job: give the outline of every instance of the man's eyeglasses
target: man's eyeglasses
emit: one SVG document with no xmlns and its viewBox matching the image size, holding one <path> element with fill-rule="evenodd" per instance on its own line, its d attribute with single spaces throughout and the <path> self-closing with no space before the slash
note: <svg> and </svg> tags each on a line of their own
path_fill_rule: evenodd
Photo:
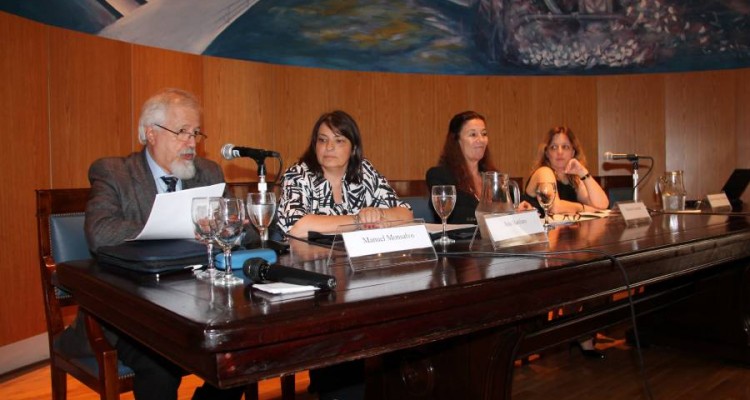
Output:
<svg viewBox="0 0 750 400">
<path fill-rule="evenodd" d="M 176 135 L 177 139 L 183 142 L 186 142 L 193 138 L 197 144 L 208 137 L 199 130 L 193 131 L 195 132 L 190 132 L 184 128 L 179 130 L 180 131 L 175 131 L 158 124 L 153 124 L 156 126 L 167 131 L 172 133 Z"/>
</svg>

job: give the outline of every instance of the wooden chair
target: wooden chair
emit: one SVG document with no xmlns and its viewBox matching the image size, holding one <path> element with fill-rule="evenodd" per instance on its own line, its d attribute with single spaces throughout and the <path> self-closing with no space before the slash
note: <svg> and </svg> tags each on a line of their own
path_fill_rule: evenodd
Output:
<svg viewBox="0 0 750 400">
<path fill-rule="evenodd" d="M 56 189 L 52 190 L 37 190 L 37 216 L 41 279 L 49 342 L 50 365 L 53 400 L 65 400 L 67 393 L 67 374 L 71 375 L 99 394 L 102 399 L 119 399 L 119 393 L 131 391 L 133 386 L 133 371 L 117 361 L 117 351 L 107 342 L 97 321 L 87 314 L 83 313 L 86 327 L 94 357 L 73 357 L 55 346 L 55 340 L 65 329 L 64 316 L 73 314 L 77 307 L 73 297 L 56 283 L 56 263 L 77 259 L 91 258 L 85 238 L 83 227 L 85 205 L 89 194 L 89 189 Z"/>
</svg>

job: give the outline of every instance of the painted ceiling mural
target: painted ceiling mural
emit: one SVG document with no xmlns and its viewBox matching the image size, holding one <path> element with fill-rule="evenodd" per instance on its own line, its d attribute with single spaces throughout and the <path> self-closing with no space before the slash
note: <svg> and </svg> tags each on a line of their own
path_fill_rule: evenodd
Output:
<svg viewBox="0 0 750 400">
<path fill-rule="evenodd" d="M 750 63 L 750 0 L 336 0 L 0 0 L 0 10 L 45 23 L 124 41 L 199 54 L 272 63 L 352 70 L 475 75 L 594 74 L 680 71 L 748 67 Z"/>
</svg>

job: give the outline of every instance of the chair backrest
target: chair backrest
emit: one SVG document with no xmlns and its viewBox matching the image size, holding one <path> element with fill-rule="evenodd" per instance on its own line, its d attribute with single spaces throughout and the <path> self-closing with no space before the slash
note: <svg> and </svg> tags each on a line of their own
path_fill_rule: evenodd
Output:
<svg viewBox="0 0 750 400">
<path fill-rule="evenodd" d="M 610 187 L 607 191 L 609 202 L 609 208 L 614 208 L 617 202 L 624 201 L 633 201 L 633 187 Z"/>
<path fill-rule="evenodd" d="M 92 258 L 84 233 L 84 228 L 85 212 L 70 214 L 50 215 L 50 235 L 51 257 L 58 263 L 72 260 Z"/>
<path fill-rule="evenodd" d="M 401 199 L 409 204 L 412 208 L 413 214 L 415 219 L 420 218 L 424 219 L 425 223 L 438 223 L 436 216 L 433 211 L 432 207 L 430 203 L 430 198 L 426 195 L 423 196 L 415 196 L 401 197 Z"/>
<path fill-rule="evenodd" d="M 39 250 L 41 259 L 51 257 L 54 262 L 61 262 L 70 260 L 91 258 L 85 238 L 83 228 L 85 206 L 88 199 L 89 189 L 51 189 L 49 190 L 37 190 L 37 217 Z"/>
</svg>

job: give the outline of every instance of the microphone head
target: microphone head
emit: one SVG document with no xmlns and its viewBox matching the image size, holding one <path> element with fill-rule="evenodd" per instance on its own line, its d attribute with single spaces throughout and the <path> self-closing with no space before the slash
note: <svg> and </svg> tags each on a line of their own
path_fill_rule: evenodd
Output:
<svg viewBox="0 0 750 400">
<path fill-rule="evenodd" d="M 230 143 L 228 143 L 223 146 L 221 150 L 221 154 L 225 160 L 231 160 L 235 157 L 233 153 L 234 145 Z"/>
<path fill-rule="evenodd" d="M 264 269 L 268 267 L 268 262 L 264 258 L 258 257 L 252 257 L 244 261 L 242 270 L 244 275 L 249 278 L 254 282 L 259 282 L 264 281 L 265 272 Z"/>
<path fill-rule="evenodd" d="M 607 152 L 604 153 L 604 159 L 607 160 L 612 160 L 613 158 L 612 152 L 607 151 Z"/>
</svg>

